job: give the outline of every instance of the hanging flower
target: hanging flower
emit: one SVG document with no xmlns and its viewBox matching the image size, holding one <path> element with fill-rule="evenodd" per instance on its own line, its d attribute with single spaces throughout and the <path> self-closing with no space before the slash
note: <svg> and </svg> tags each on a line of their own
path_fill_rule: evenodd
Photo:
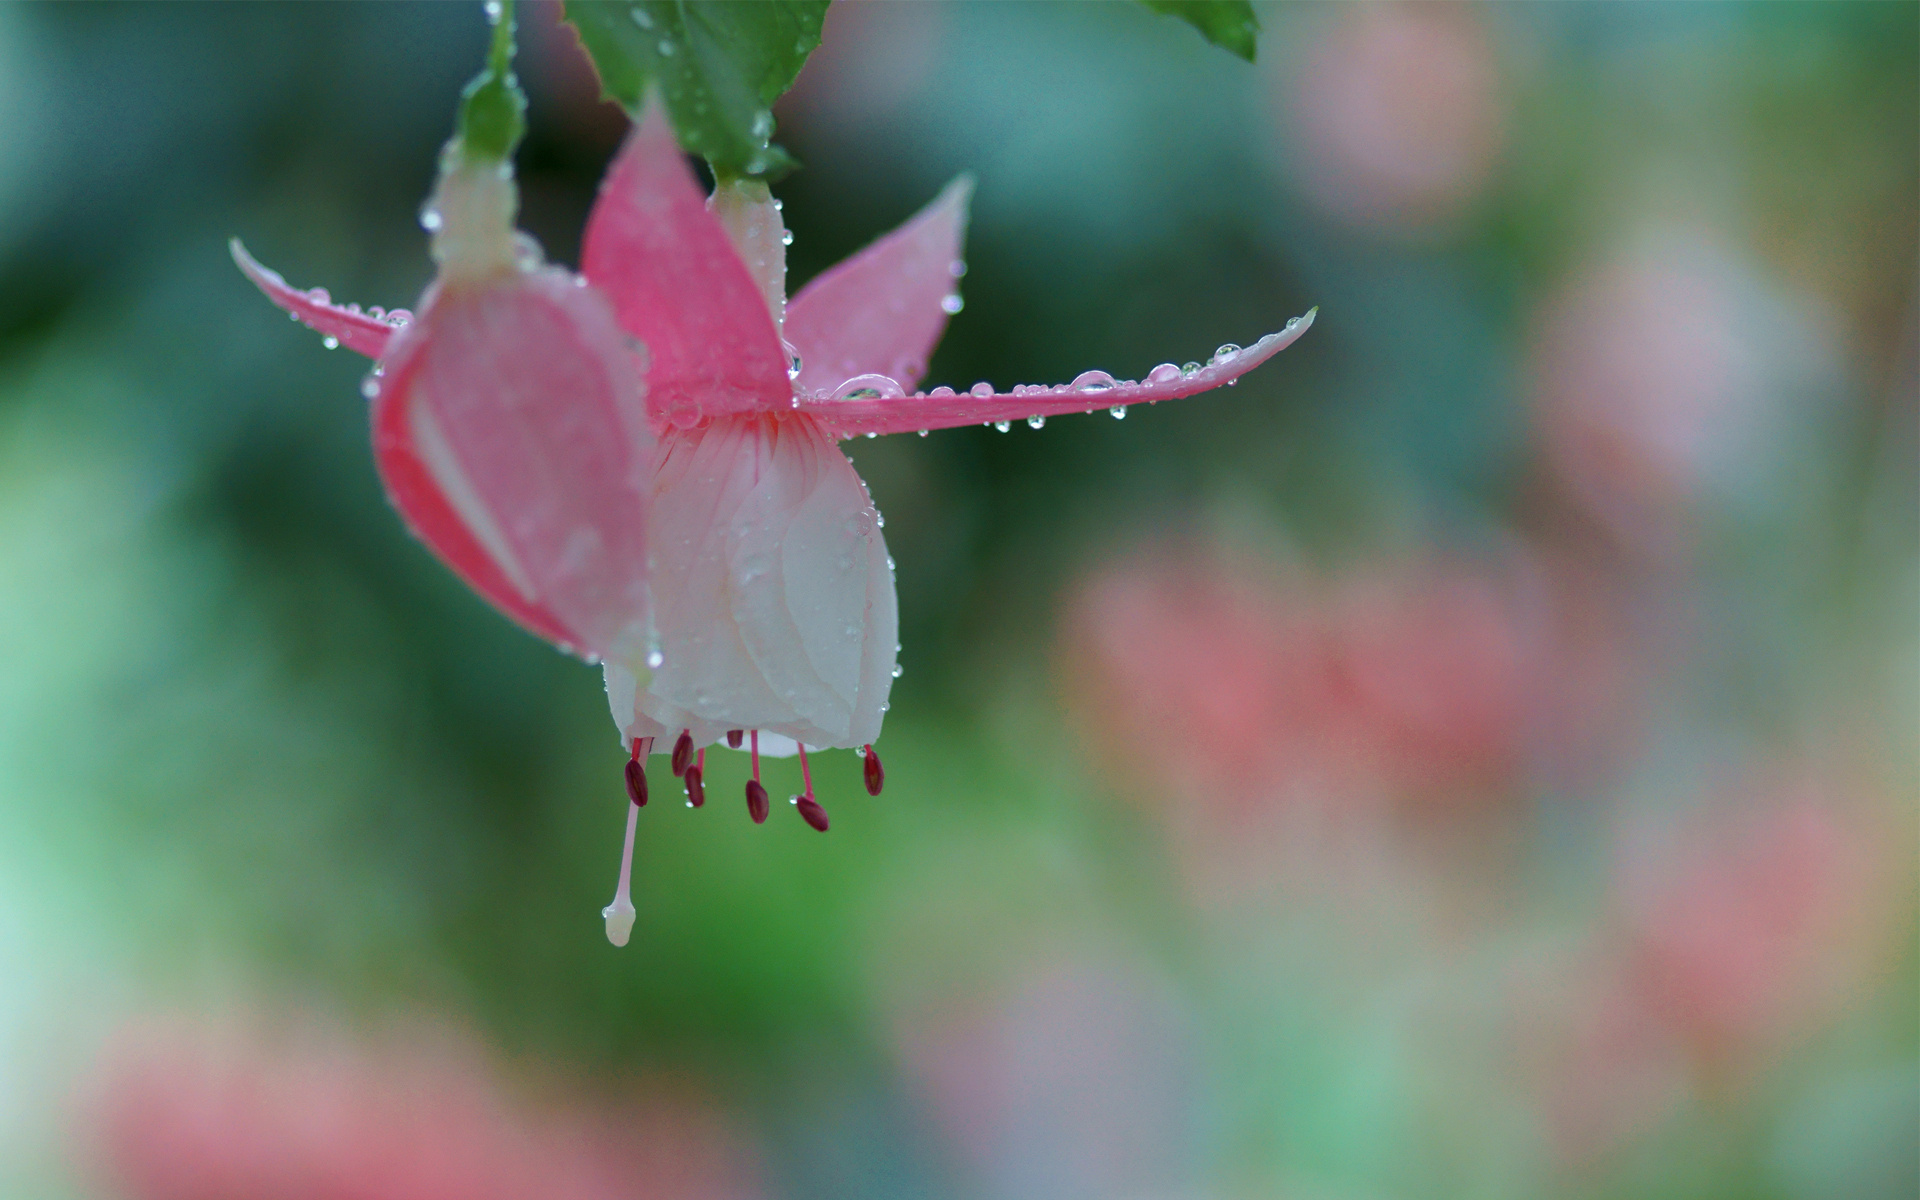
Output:
<svg viewBox="0 0 1920 1200">
<path fill-rule="evenodd" d="M 476 581 L 481 591 L 539 633 L 587 650 L 603 661 L 612 714 L 632 755 L 626 774 L 634 810 L 646 802 L 645 756 L 671 744 L 673 772 L 686 781 L 689 805 L 704 804 L 704 748 L 721 740 L 754 753 L 746 803 L 757 822 L 768 810 L 758 755 L 800 752 L 805 790 L 793 803 L 810 825 L 824 831 L 829 821 L 812 788 L 806 747 L 860 747 L 868 791 L 878 794 L 884 776 L 874 752 L 896 668 L 897 611 L 881 517 L 837 441 L 856 436 L 1025 420 L 1037 428 L 1048 417 L 1182 397 L 1232 382 L 1295 340 L 1311 324 L 1312 313 L 1244 348 L 1223 345 L 1207 363 L 1162 364 L 1136 382 L 1089 370 L 1067 384 L 914 391 L 949 316 L 961 308 L 956 289 L 970 180 L 962 176 L 909 222 L 785 300 L 786 229 L 764 183 L 728 180 L 704 198 L 658 105 L 647 110 L 604 180 L 584 238 L 581 296 L 605 295 L 621 330 L 644 348 L 646 428 L 629 430 L 623 453 L 600 445 L 628 394 L 607 381 L 575 446 L 600 462 L 556 486 L 569 498 L 627 464 L 646 463 L 643 500 L 605 495 L 600 521 L 646 523 L 657 651 L 639 661 L 545 626 Z M 391 365 L 413 339 L 377 318 L 291 288 L 235 248 L 241 267 L 280 306 L 337 342 Z M 620 943 L 631 917 L 624 861 L 621 888 L 608 912 L 610 934 Z M 519 338 L 503 331 L 489 361 L 523 350 Z M 517 502 L 552 503 L 530 486 L 516 486 Z M 470 486 L 488 497 L 507 494 L 488 480 Z M 564 546 L 545 544 L 547 559 L 569 562 Z"/>
</svg>

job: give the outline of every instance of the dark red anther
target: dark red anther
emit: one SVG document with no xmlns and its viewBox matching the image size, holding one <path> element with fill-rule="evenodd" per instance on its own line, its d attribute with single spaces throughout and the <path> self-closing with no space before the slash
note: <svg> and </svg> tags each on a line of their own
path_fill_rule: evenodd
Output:
<svg viewBox="0 0 1920 1200">
<path fill-rule="evenodd" d="M 683 776 L 692 759 L 693 751 L 693 742 L 689 730 L 684 730 L 675 743 L 671 756 L 671 771 L 676 777 Z"/>
<path fill-rule="evenodd" d="M 863 748 L 864 753 L 863 772 L 865 787 L 871 796 L 877 796 L 881 794 L 884 782 L 884 768 L 870 743 Z"/>
<path fill-rule="evenodd" d="M 643 762 L 638 758 L 633 758 L 625 766 L 625 780 L 630 799 L 635 806 L 644 807 L 648 801 L 648 786 Z"/>
<path fill-rule="evenodd" d="M 757 824 L 765 823 L 770 810 L 769 796 L 763 785 L 756 778 L 746 782 L 745 791 L 748 810 L 753 821 Z"/>
<path fill-rule="evenodd" d="M 698 808 L 704 805 L 704 790 L 701 767 L 697 765 L 690 765 L 684 773 L 685 784 L 689 802 L 692 807 Z"/>
<path fill-rule="evenodd" d="M 829 816 L 823 808 L 812 795 L 802 795 L 796 799 L 795 804 L 802 818 L 815 830 L 825 833 L 829 826 Z"/>
<path fill-rule="evenodd" d="M 740 749 L 743 743 L 745 731 L 740 728 L 727 731 L 726 738 L 729 748 L 736 750 Z"/>
</svg>

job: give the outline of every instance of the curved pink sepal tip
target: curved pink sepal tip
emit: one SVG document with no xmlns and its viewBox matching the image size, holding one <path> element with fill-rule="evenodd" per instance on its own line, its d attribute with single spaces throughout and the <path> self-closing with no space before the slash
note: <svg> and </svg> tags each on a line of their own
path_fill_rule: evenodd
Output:
<svg viewBox="0 0 1920 1200">
<path fill-rule="evenodd" d="M 1312 324 L 1317 308 L 1244 349 L 1185 374 L 1168 363 L 1154 369 L 1144 381 L 1116 381 L 1102 372 L 1088 371 L 1068 385 L 1017 385 L 1013 393 L 956 392 L 943 386 L 928 393 L 848 399 L 802 398 L 799 405 L 837 437 L 917 431 L 1088 412 L 1186 397 L 1235 381 L 1297 340 Z"/>
<path fill-rule="evenodd" d="M 385 319 L 351 308 L 332 304 L 324 289 L 301 291 L 288 284 L 281 275 L 265 267 L 249 255 L 238 238 L 230 239 L 230 251 L 238 267 L 270 300 L 320 334 L 337 339 L 340 345 L 373 359 L 382 357 L 393 334 L 406 323 L 405 313 L 396 322 L 391 314 Z"/>
<path fill-rule="evenodd" d="M 863 374 L 885 374 L 909 390 L 917 385 L 948 320 L 956 290 L 973 180 L 962 174 L 907 223 L 811 281 L 787 306 L 785 336 L 802 358 L 802 370 L 795 383 L 797 393 L 825 393 L 847 380 Z"/>
<path fill-rule="evenodd" d="M 789 410 L 792 393 L 786 358 L 762 292 L 718 219 L 711 212 L 658 103 L 650 105 L 604 178 L 583 239 L 582 272 L 611 299 L 622 329 L 645 345 L 652 359 L 647 378 L 649 411 L 657 421 L 684 426 L 723 414 Z"/>
</svg>

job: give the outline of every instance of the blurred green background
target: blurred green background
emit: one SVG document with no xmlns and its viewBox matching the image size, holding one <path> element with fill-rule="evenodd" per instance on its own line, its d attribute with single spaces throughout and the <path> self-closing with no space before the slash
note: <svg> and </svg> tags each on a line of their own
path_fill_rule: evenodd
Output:
<svg viewBox="0 0 1920 1200">
<path fill-rule="evenodd" d="M 1318 303 L 1315 329 L 1234 389 L 1132 413 L 849 443 L 897 558 L 904 653 L 884 740 L 887 794 L 866 799 L 851 754 L 817 760 L 831 835 L 741 812 L 742 761 L 719 754 L 705 811 L 658 803 L 641 814 L 634 943 L 616 952 L 601 933 L 626 802 L 598 675 L 510 626 L 405 535 L 373 475 L 357 360 L 280 316 L 230 265 L 229 235 L 291 279 L 364 304 L 411 305 L 431 275 L 416 212 L 487 32 L 478 5 L 0 5 L 0 1191 L 9 1196 L 986 1198 L 1909 1197 L 1920 1193 L 1916 952 L 1916 309 L 1920 7 L 1910 4 L 1265 6 L 1257 67 L 1136 5 L 843 2 L 779 119 L 804 168 L 781 185 L 796 284 L 905 218 L 961 170 L 978 175 L 964 296 L 927 384 L 1059 382 L 1093 366 L 1127 377 L 1256 338 Z M 565 263 L 623 127 L 549 5 L 523 9 L 525 226 Z"/>
</svg>

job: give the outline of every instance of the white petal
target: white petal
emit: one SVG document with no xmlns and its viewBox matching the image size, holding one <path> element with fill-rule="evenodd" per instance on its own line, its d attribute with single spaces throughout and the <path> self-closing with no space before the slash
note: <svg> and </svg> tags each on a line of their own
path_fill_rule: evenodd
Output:
<svg viewBox="0 0 1920 1200">
<path fill-rule="evenodd" d="M 664 662 L 636 701 L 637 714 L 671 730 L 693 728 L 696 743 L 709 744 L 731 729 L 759 729 L 814 746 L 855 746 L 877 739 L 889 689 L 898 626 L 891 572 L 874 508 L 851 465 L 817 423 L 803 414 L 725 418 L 663 437 L 650 512 L 656 610 Z"/>
</svg>

